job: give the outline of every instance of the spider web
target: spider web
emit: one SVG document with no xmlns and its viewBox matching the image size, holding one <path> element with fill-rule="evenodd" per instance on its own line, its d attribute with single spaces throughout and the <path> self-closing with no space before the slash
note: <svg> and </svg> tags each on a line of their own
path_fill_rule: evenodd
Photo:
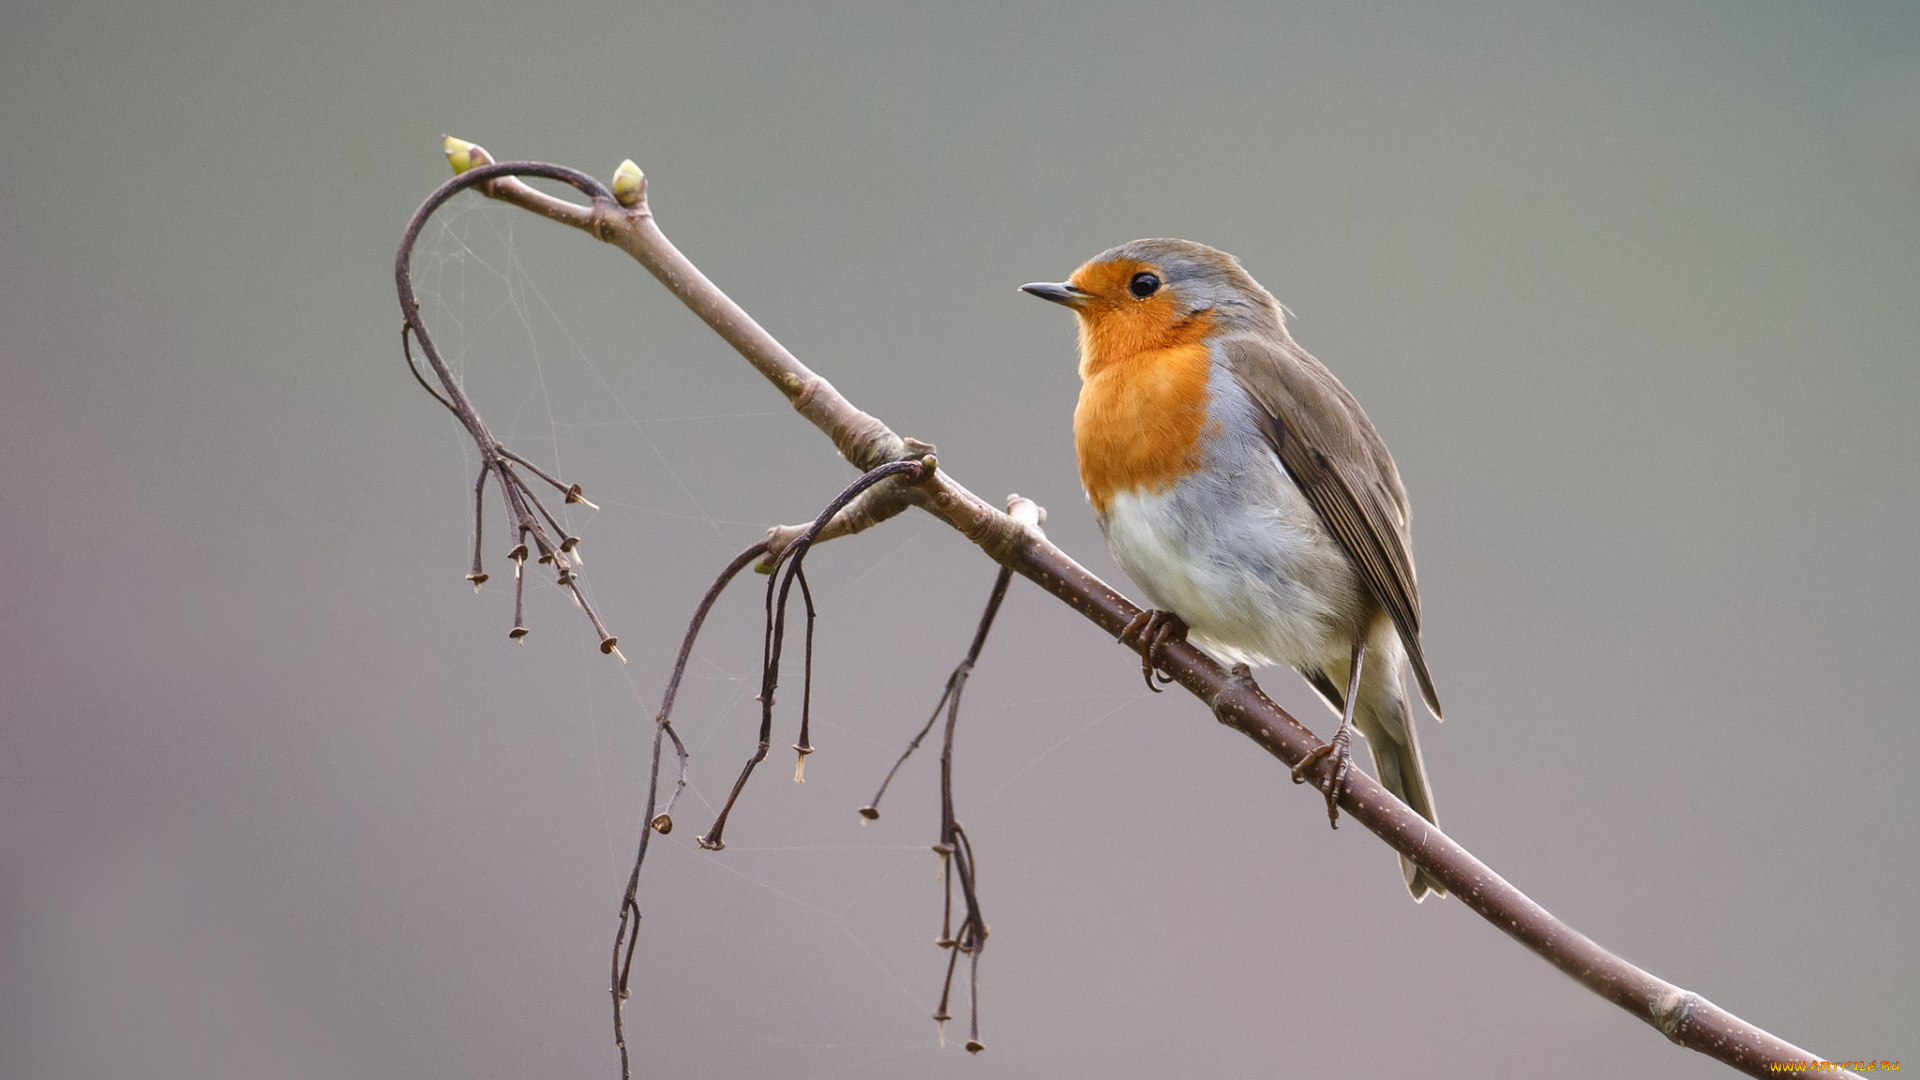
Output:
<svg viewBox="0 0 1920 1080">
<path fill-rule="evenodd" d="M 567 706 L 588 749 L 606 857 L 608 911 L 623 886 L 644 812 L 646 753 L 664 670 L 700 588 L 727 556 L 762 537 L 768 524 L 811 516 L 813 508 L 781 518 L 758 507 L 765 495 L 731 481 L 764 466 L 736 449 L 788 428 L 808 450 L 773 465 L 816 508 L 858 474 L 784 410 L 727 411 L 727 399 L 752 400 L 733 382 L 708 391 L 684 386 L 686 361 L 672 347 L 634 346 L 633 293 L 653 286 L 643 273 L 608 273 L 604 260 L 583 271 L 578 236 L 551 237 L 553 226 L 470 193 L 446 205 L 422 235 L 413 272 L 424 318 L 452 371 L 505 445 L 567 480 L 584 482 L 601 511 L 556 505 L 567 532 L 583 539 L 582 588 L 633 660 L 612 685 L 586 622 L 529 580 L 528 622 L 565 640 L 550 673 L 573 676 Z M 895 1003 L 877 1041 L 828 1026 L 808 1038 L 781 1037 L 746 1022 L 732 1037 L 778 1048 L 801 1076 L 846 1076 L 937 1052 L 928 1023 L 946 958 L 927 946 L 940 911 L 929 844 L 936 831 L 937 746 L 923 746 L 889 792 L 885 826 L 861 831 L 853 814 L 885 771 L 848 764 L 853 801 L 836 788 L 833 825 L 756 819 L 756 800 L 786 779 L 778 753 L 757 770 L 722 853 L 701 851 L 692 839 L 719 809 L 757 726 L 761 578 L 743 574 L 716 609 L 690 662 L 674 720 L 693 757 L 674 831 L 656 837 L 642 882 L 643 925 L 627 1022 L 638 1074 L 647 1072 L 648 1043 L 662 1041 L 643 999 L 685 991 L 699 972 L 663 970 L 645 959 L 666 926 L 674 889 L 717 887 L 763 898 L 820 931 L 836 963 L 868 972 Z M 967 821 L 986 824 L 1044 761 L 1088 732 L 1148 699 L 1146 693 L 1065 695 L 995 700 L 993 644 L 969 689 L 963 741 L 1014 726 L 1031 733 L 1033 745 L 969 775 L 959 796 Z M 977 609 L 942 613 L 951 646 L 925 666 L 922 695 L 852 717 L 816 714 L 815 729 L 859 750 L 861 762 L 891 762 L 918 726 L 977 617 Z M 845 593 L 886 577 L 922 540 L 927 524 L 910 515 L 869 534 L 847 573 L 816 579 L 816 593 Z M 471 521 L 471 478 L 479 469 L 478 451 L 456 428 L 447 437 L 460 456 L 421 503 L 445 507 L 448 522 Z M 911 940 L 899 940 L 894 924 L 869 917 L 910 879 Z M 679 582 L 671 591 L 615 584 L 664 559 Z M 495 505 L 489 505 L 484 555 L 496 575 L 503 531 Z M 788 648 L 781 708 L 797 709 L 799 649 Z M 446 565 L 463 566 L 468 538 L 449 528 Z M 480 618 L 503 618 L 496 597 Z M 732 448 L 731 460 L 714 461 L 715 447 Z M 964 1026 L 963 994 L 952 1009 Z M 669 755 L 662 793 L 673 778 Z M 661 380 L 682 384 L 658 394 Z"/>
</svg>

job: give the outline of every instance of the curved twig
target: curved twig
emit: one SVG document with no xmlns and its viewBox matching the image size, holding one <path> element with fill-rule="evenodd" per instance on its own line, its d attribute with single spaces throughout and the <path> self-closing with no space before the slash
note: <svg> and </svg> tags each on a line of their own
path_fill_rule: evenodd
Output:
<svg viewBox="0 0 1920 1080">
<path fill-rule="evenodd" d="M 784 641 L 785 617 L 790 589 L 801 572 L 804 556 L 831 520 L 859 494 L 890 478 L 899 477 L 917 484 L 937 474 L 937 466 L 931 455 L 923 460 L 893 461 L 874 468 L 865 473 L 826 506 L 808 532 L 786 548 L 776 560 L 768 583 L 760 700 L 762 718 L 756 748 L 747 761 L 709 831 L 697 840 L 701 847 L 716 851 L 724 848 L 723 833 L 728 818 L 755 767 L 767 756 L 771 742 L 772 714 Z M 810 597 L 807 605 L 808 629 L 807 696 L 810 700 L 812 609 Z M 813 749 L 807 742 L 805 713 L 798 751 L 802 765 Z M 783 562 L 787 570 L 784 576 L 779 572 Z M 796 781 L 803 776 L 797 767 Z"/>
<path fill-rule="evenodd" d="M 401 337 L 404 358 L 412 375 L 423 389 L 458 418 L 460 412 L 425 380 L 413 358 L 410 341 L 412 330 L 412 322 L 403 322 Z"/>
<path fill-rule="evenodd" d="M 487 579 L 479 548 L 487 473 L 496 475 L 508 520 L 519 540 L 510 557 L 515 563 L 515 619 L 509 637 L 521 642 L 529 632 L 524 619 L 524 566 L 526 541 L 531 538 L 539 552 L 539 562 L 556 568 L 557 584 L 568 589 L 594 626 L 602 652 L 620 657 L 615 636 L 609 633 L 574 579 L 578 558 L 569 558 L 578 538 L 569 536 L 512 467 L 515 462 L 565 492 L 565 502 L 584 502 L 578 484 L 568 485 L 507 450 L 494 437 L 439 352 L 423 320 L 411 280 L 412 252 L 432 213 L 461 190 L 517 176 L 536 176 L 565 181 L 597 201 L 612 203 L 613 193 L 592 176 L 562 166 L 532 162 L 512 162 L 475 168 L 444 183 L 423 202 L 410 219 L 395 258 L 395 283 L 403 315 L 402 345 L 409 370 L 424 389 L 452 413 L 473 438 L 483 461 L 477 486 L 473 565 L 467 579 L 478 589 Z M 427 382 L 414 360 L 408 337 L 417 340 L 444 393 Z M 557 541 L 548 533 L 549 527 L 562 538 Z"/>
<path fill-rule="evenodd" d="M 666 835 L 672 828 L 671 810 L 687 784 L 688 752 L 669 719 L 693 648 L 709 612 L 729 583 L 747 566 L 764 554 L 767 544 L 763 540 L 740 553 L 724 568 L 697 606 L 684 636 L 656 718 L 651 771 L 643 825 L 635 860 L 622 900 L 613 954 L 610 984 L 613 1002 L 616 1043 L 620 1054 L 623 1080 L 632 1076 L 624 1026 L 624 1003 L 630 995 L 630 980 L 641 914 L 637 904 L 637 889 L 651 836 L 656 832 Z M 665 806 L 656 812 L 663 736 L 671 739 L 678 759 L 679 775 Z"/>
</svg>

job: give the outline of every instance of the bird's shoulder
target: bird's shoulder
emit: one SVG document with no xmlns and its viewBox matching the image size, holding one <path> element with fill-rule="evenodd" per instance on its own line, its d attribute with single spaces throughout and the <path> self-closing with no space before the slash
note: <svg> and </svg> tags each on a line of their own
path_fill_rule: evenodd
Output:
<svg viewBox="0 0 1920 1080">
<path fill-rule="evenodd" d="M 1356 399 L 1325 365 L 1288 337 L 1264 332 L 1223 335 L 1216 343 L 1217 354 L 1237 385 L 1267 416 L 1281 424 L 1286 437 L 1296 440 L 1316 459 L 1337 470 L 1350 482 L 1363 482 L 1376 487 L 1397 512 L 1403 530 L 1408 516 L 1408 500 L 1396 467 L 1386 445 Z"/>
</svg>

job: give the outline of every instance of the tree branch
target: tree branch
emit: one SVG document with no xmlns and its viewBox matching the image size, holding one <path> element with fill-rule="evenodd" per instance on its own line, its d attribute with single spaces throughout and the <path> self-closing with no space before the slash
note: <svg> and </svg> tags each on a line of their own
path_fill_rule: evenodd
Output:
<svg viewBox="0 0 1920 1080">
<path fill-rule="evenodd" d="M 1770 1075 L 1769 1062 L 1821 1059 L 1620 958 L 1565 924 L 1362 773 L 1355 773 L 1339 803 L 1356 820 L 1438 880 L 1469 908 L 1597 994 L 1654 1027 L 1673 1041 L 1757 1076 Z M 617 172 L 611 193 L 590 192 L 590 207 L 555 199 L 490 169 L 480 187 L 486 194 L 587 232 L 633 256 L 782 392 L 799 413 L 828 436 L 844 457 L 861 471 L 916 456 L 908 441 L 850 403 L 831 384 L 801 363 L 695 267 L 658 229 L 648 204 L 645 179 L 629 161 Z M 871 490 L 869 501 L 838 533 L 854 532 L 911 504 L 953 526 L 1000 564 L 1026 577 L 1115 637 L 1141 610 L 1038 533 L 975 496 L 943 469 L 910 487 L 893 480 Z M 1242 666 L 1229 673 L 1196 648 L 1181 641 L 1161 647 L 1161 667 L 1210 708 L 1219 721 L 1241 732 L 1290 767 L 1322 744 L 1314 734 L 1269 699 Z M 457 171 L 492 165 L 481 148 L 449 139 L 448 154 Z M 554 166 L 526 164 L 513 169 L 569 180 L 580 174 Z M 429 351 L 429 358 L 459 407 L 467 404 Z M 479 438 L 469 408 L 454 410 Z M 787 530 L 775 529 L 769 538 L 792 542 Z"/>
</svg>

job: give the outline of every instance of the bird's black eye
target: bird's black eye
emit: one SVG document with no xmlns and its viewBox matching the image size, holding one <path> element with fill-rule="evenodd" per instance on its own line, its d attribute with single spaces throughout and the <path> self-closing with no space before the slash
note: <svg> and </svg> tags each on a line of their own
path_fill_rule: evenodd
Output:
<svg viewBox="0 0 1920 1080">
<path fill-rule="evenodd" d="M 1156 275 L 1146 272 L 1135 274 L 1131 279 L 1128 286 L 1130 294 L 1138 299 L 1145 299 L 1154 294 L 1161 286 L 1162 282 Z"/>
</svg>

